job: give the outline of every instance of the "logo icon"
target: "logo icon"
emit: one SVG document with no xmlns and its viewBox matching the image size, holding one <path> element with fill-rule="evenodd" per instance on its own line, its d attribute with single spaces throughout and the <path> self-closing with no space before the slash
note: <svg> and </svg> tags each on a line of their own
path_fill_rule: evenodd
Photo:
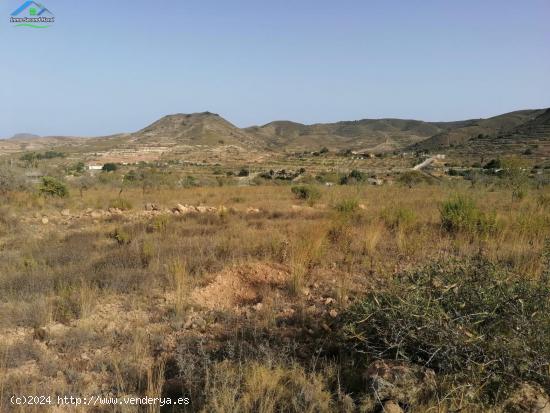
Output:
<svg viewBox="0 0 550 413">
<path fill-rule="evenodd" d="M 10 22 L 16 27 L 46 28 L 50 27 L 55 22 L 55 18 L 52 12 L 41 3 L 34 1 L 25 1 L 20 7 L 11 13 Z"/>
</svg>

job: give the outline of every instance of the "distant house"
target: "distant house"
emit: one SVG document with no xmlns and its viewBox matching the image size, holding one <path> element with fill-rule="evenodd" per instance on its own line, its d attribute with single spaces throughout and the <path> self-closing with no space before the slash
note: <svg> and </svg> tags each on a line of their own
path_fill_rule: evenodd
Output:
<svg viewBox="0 0 550 413">
<path fill-rule="evenodd" d="M 103 166 L 103 164 L 88 164 L 87 166 L 88 170 L 94 171 L 101 170 L 102 170 Z"/>
</svg>

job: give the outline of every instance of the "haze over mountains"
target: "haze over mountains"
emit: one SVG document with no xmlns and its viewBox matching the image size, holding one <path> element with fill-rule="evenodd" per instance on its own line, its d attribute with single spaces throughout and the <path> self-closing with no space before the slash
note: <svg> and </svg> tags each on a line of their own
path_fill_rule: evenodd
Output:
<svg viewBox="0 0 550 413">
<path fill-rule="evenodd" d="M 288 152 L 311 151 L 326 147 L 331 150 L 351 150 L 378 153 L 405 150 L 445 151 L 450 149 L 464 153 L 480 151 L 511 152 L 529 149 L 546 156 L 550 149 L 550 109 L 537 109 L 516 111 L 485 119 L 474 119 L 451 122 L 430 122 L 402 119 L 367 119 L 307 125 L 290 121 L 274 121 L 262 126 L 239 128 L 220 116 L 211 112 L 169 115 L 136 132 L 88 139 L 51 137 L 39 137 L 35 135 L 20 134 L 3 141 L 2 147 L 15 143 L 21 147 L 41 145 L 63 146 L 68 150 L 72 147 L 84 150 L 92 148 L 104 150 L 165 147 L 168 152 L 172 149 L 231 148 L 238 151 L 269 152 Z"/>
</svg>

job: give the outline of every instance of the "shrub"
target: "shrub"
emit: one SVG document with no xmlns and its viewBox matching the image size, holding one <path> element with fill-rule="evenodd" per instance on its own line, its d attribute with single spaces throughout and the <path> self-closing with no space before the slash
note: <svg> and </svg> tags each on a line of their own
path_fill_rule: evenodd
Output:
<svg viewBox="0 0 550 413">
<path fill-rule="evenodd" d="M 320 190 L 316 187 L 311 185 L 301 185 L 299 186 L 295 186 L 291 188 L 292 193 L 299 199 L 305 200 L 312 204 L 317 201 L 321 198 L 321 194 Z"/>
<path fill-rule="evenodd" d="M 495 232 L 497 228 L 496 216 L 493 214 L 486 214 L 480 211 L 473 200 L 463 196 L 457 196 L 444 202 L 440 207 L 441 223 L 443 228 L 450 233 L 454 233 L 465 232 L 463 233 L 486 235 Z"/>
<path fill-rule="evenodd" d="M 24 181 L 21 176 L 16 174 L 6 166 L 6 167 L 2 166 L 0 169 L 0 195 L 6 195 L 8 192 L 25 189 L 26 186 Z"/>
<path fill-rule="evenodd" d="M 249 176 L 249 170 L 247 168 L 243 168 L 238 172 L 237 176 L 241 177 L 245 177 Z"/>
<path fill-rule="evenodd" d="M 483 169 L 500 169 L 501 167 L 501 163 L 500 159 L 493 159 L 483 166 Z"/>
<path fill-rule="evenodd" d="M 507 396 L 512 387 L 524 381 L 534 381 L 550 391 L 550 376 L 547 371 L 550 358 L 550 281 L 546 275 L 539 280 L 526 280 L 490 263 L 482 257 L 476 257 L 465 263 L 457 261 L 445 261 L 433 263 L 425 268 L 400 275 L 386 291 L 371 293 L 349 311 L 349 323 L 346 328 L 347 335 L 356 349 L 374 358 L 399 359 L 427 366 L 435 370 L 441 378 L 442 383 L 453 383 L 456 389 L 464 384 L 477 401 L 492 403 Z"/>
<path fill-rule="evenodd" d="M 362 172 L 358 170 L 352 170 L 349 174 L 345 176 L 340 179 L 340 184 L 342 185 L 346 185 L 355 183 L 359 183 L 363 182 L 367 180 L 367 175 Z"/>
<path fill-rule="evenodd" d="M 408 171 L 401 174 L 398 178 L 398 182 L 402 184 L 411 188 L 422 183 L 430 183 L 431 179 L 426 175 L 421 172 L 417 171 Z"/>
<path fill-rule="evenodd" d="M 133 207 L 132 203 L 128 200 L 123 198 L 115 198 L 117 199 L 112 199 L 109 203 L 109 208 L 116 208 L 124 211 L 125 210 L 131 210 Z"/>
<path fill-rule="evenodd" d="M 353 198 L 347 198 L 349 199 L 344 199 L 340 201 L 335 205 L 335 209 L 339 212 L 343 214 L 350 214 L 356 212 L 359 208 L 359 204 L 357 199 Z"/>
<path fill-rule="evenodd" d="M 68 190 L 65 184 L 57 179 L 52 177 L 42 177 L 42 182 L 39 188 L 39 192 L 43 195 L 53 196 L 60 197 L 67 197 L 69 194 Z"/>
<path fill-rule="evenodd" d="M 403 229 L 410 228 L 413 224 L 416 218 L 415 212 L 407 208 L 399 207 L 392 207 L 388 208 L 382 212 L 382 217 L 387 227 L 392 230 Z"/>
<path fill-rule="evenodd" d="M 132 239 L 131 240 L 131 235 L 125 230 L 121 228 L 115 228 L 115 230 L 109 234 L 110 237 L 116 240 L 119 245 L 126 245 L 131 243 Z"/>
<path fill-rule="evenodd" d="M 117 170 L 118 170 L 118 165 L 114 163 L 105 163 L 102 168 L 102 171 L 107 172 L 113 172 Z"/>
</svg>

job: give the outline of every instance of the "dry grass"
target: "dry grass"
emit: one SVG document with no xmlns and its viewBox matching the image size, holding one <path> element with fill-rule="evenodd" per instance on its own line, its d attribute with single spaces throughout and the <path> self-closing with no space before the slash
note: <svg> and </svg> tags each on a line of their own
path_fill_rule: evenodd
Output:
<svg viewBox="0 0 550 413">
<path fill-rule="evenodd" d="M 332 363 L 338 371 L 347 367 L 338 357 L 339 317 L 358 296 L 383 287 L 395 274 L 433 260 L 462 259 L 481 253 L 493 262 L 532 280 L 542 273 L 544 241 L 550 232 L 550 212 L 547 205 L 548 189 L 533 191 L 521 200 L 512 202 L 509 191 L 457 185 L 419 186 L 408 190 L 396 185 L 383 187 L 351 186 L 319 187 L 320 199 L 313 207 L 292 208 L 298 202 L 288 186 L 227 187 L 150 190 L 124 189 L 123 197 L 133 208 L 120 215 L 93 218 L 83 213 L 88 208 L 106 210 L 118 196 L 118 188 L 101 187 L 85 191 L 82 198 L 74 191 L 68 199 L 46 199 L 27 193 L 13 193 L 0 212 L 0 405 L 5 406 L 9 392 L 28 392 L 43 385 L 45 390 L 102 393 L 112 390 L 115 394 L 160 395 L 167 380 L 183 376 L 185 365 L 174 368 L 165 358 L 182 351 L 181 342 L 192 339 L 201 341 L 204 351 L 193 355 L 203 370 L 191 370 L 209 379 L 195 390 L 193 411 L 281 411 L 347 411 L 361 399 L 361 384 L 346 382 L 324 368 Z M 280 267 L 288 277 L 283 284 L 254 284 L 256 300 L 227 311 L 205 309 L 193 301 L 193 292 L 210 285 L 233 266 L 244 268 L 258 262 Z M 446 231 L 441 222 L 440 205 L 457 194 L 468 195 L 483 213 L 495 215 L 499 231 L 486 235 Z M 178 203 L 227 207 L 219 213 L 177 215 L 166 213 L 138 215 L 148 201 L 168 210 Z M 17 357 L 10 348 L 13 343 L 28 343 Z M 239 343 L 247 353 L 224 349 L 230 343 Z M 32 338 L 37 328 L 46 330 L 46 338 Z M 59 214 L 67 207 L 75 217 L 69 220 Z M 16 373 L 32 368 L 24 381 Z M 49 224 L 41 224 L 42 216 L 49 217 Z M 257 208 L 261 212 L 247 213 L 247 208 Z M 265 357 L 267 352 L 286 356 Z"/>
</svg>

